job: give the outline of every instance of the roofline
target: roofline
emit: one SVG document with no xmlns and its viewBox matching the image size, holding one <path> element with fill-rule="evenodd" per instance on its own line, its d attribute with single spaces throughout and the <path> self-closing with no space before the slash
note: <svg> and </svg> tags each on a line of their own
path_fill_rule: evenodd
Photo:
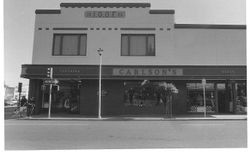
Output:
<svg viewBox="0 0 250 154">
<path fill-rule="evenodd" d="M 84 8 L 89 7 L 117 7 L 115 8 L 124 7 L 130 7 L 130 8 L 134 7 L 138 8 L 139 7 L 146 8 L 144 7 L 149 7 L 152 5 L 149 3 L 62 3 L 61 2 L 60 7 L 86 7 Z"/>
<path fill-rule="evenodd" d="M 149 13 L 152 14 L 175 14 L 175 10 L 171 10 L 173 9 L 169 10 L 150 10 Z"/>
<path fill-rule="evenodd" d="M 178 28 L 181 29 L 181 28 L 186 29 L 246 29 L 246 25 L 224 25 L 208 24 L 175 24 L 174 27 L 178 29 Z"/>
<path fill-rule="evenodd" d="M 59 9 L 38 9 L 34 11 L 36 12 L 34 13 L 39 14 L 61 14 L 61 10 Z"/>
</svg>

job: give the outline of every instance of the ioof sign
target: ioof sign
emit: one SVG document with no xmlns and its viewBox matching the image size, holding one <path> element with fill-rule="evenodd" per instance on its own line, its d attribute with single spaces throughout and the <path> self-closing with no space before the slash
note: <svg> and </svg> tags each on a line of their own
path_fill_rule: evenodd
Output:
<svg viewBox="0 0 250 154">
<path fill-rule="evenodd" d="M 125 16 L 125 11 L 85 11 L 84 15 L 85 15 L 86 18 L 124 18 Z"/>
</svg>

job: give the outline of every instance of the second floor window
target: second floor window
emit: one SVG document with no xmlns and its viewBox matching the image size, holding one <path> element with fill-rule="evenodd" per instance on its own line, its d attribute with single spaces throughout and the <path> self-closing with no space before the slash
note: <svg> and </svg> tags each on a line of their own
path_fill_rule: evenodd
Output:
<svg viewBox="0 0 250 154">
<path fill-rule="evenodd" d="M 121 55 L 124 56 L 155 56 L 155 35 L 153 34 L 122 34 L 121 39 Z"/>
<path fill-rule="evenodd" d="M 56 56 L 86 56 L 87 38 L 88 37 L 84 34 L 54 34 L 53 45 L 53 55 Z"/>
</svg>

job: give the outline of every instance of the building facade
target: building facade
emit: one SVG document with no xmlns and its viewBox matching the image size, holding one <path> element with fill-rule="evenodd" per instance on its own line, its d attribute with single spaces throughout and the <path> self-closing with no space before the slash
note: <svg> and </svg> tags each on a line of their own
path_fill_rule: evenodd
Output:
<svg viewBox="0 0 250 154">
<path fill-rule="evenodd" d="M 209 25 L 187 24 L 175 24 L 175 10 L 150 10 L 150 3 L 60 3 L 60 9 L 54 10 L 36 10 L 35 31 L 32 64 L 23 64 L 21 77 L 30 79 L 29 96 L 36 97 L 36 113 L 40 114 L 48 108 L 49 87 L 44 85 L 44 80 L 48 79 L 47 74 L 47 68 L 53 67 L 53 78 L 59 80 L 59 89 L 54 85 L 52 93 L 52 114 L 65 113 L 68 107 L 71 113 L 87 116 L 98 116 L 98 98 L 99 60 L 98 49 L 103 48 L 102 61 L 102 116 L 165 116 L 166 109 L 159 99 L 155 90 L 151 86 L 142 88 L 142 82 L 147 81 L 153 84 L 162 82 L 173 83 L 178 90 L 178 94 L 174 95 L 171 109 L 173 114 L 204 113 L 204 101 L 201 80 L 206 79 L 206 109 L 208 113 L 246 113 L 247 104 L 246 99 L 246 25 Z"/>
</svg>

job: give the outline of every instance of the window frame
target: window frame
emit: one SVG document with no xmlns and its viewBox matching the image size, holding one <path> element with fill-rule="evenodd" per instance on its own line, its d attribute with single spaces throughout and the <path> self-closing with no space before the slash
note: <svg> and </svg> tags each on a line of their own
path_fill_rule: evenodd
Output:
<svg viewBox="0 0 250 154">
<path fill-rule="evenodd" d="M 123 56 L 138 56 L 136 57 L 141 56 L 147 56 L 145 57 L 151 56 L 149 57 L 154 56 L 156 56 L 156 47 L 155 34 L 133 34 L 127 33 L 129 34 L 121 34 L 121 46 L 120 44 L 121 50 L 120 55 Z M 130 36 L 145 36 L 146 38 L 146 54 L 148 51 L 148 38 L 149 36 L 153 36 L 154 40 L 154 54 L 152 55 L 145 55 L 147 54 L 143 55 L 131 55 L 130 46 Z M 124 36 L 128 36 L 128 55 L 123 55 L 122 48 L 122 37 Z"/>
<path fill-rule="evenodd" d="M 52 56 L 87 56 L 87 34 L 85 33 L 54 33 L 53 36 L 52 51 Z M 67 54 L 69 55 L 64 55 L 62 54 L 63 38 L 62 40 L 63 36 L 68 36 L 66 35 L 71 35 L 78 36 L 77 50 L 77 54 L 75 55 L 71 54 L 73 55 Z M 61 54 L 55 55 L 55 42 L 56 36 L 61 36 L 60 41 L 60 46 L 59 53 Z M 85 44 L 86 44 L 84 48 L 85 52 L 85 54 L 83 55 L 79 54 L 82 52 L 80 52 L 80 48 L 81 44 L 80 46 L 81 38 L 82 36 L 86 36 L 86 40 Z"/>
</svg>

